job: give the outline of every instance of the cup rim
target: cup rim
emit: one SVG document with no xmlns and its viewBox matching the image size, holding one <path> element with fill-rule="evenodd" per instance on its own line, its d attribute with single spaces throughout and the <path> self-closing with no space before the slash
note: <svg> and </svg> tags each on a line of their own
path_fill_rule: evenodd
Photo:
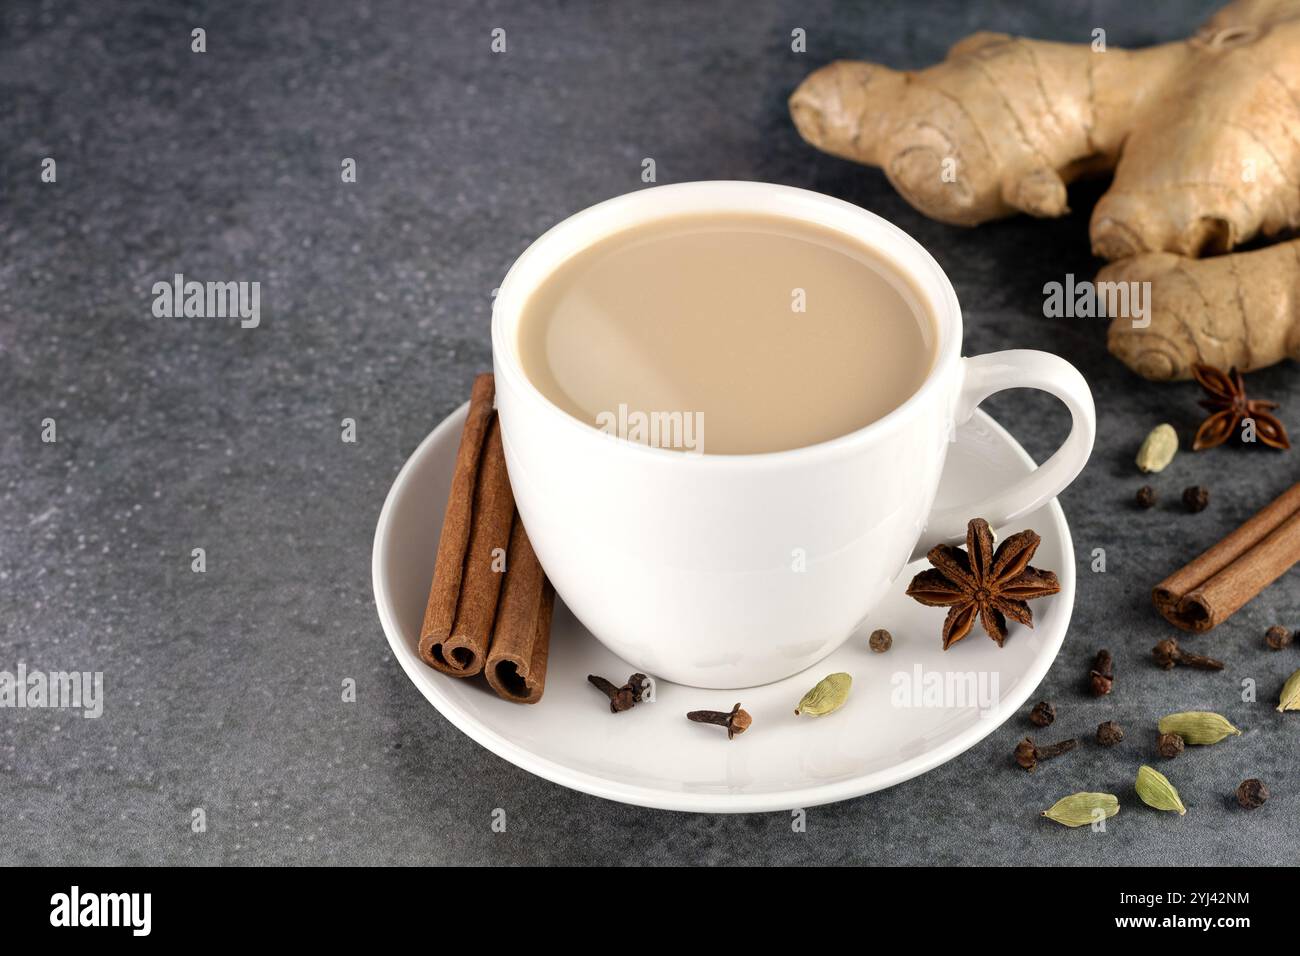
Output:
<svg viewBox="0 0 1300 956">
<path fill-rule="evenodd" d="M 740 180 L 707 180 L 656 186 L 614 197 L 570 215 L 534 240 L 512 264 L 499 288 L 493 304 L 491 334 L 495 374 L 504 378 L 518 396 L 562 427 L 578 429 L 596 439 L 609 440 L 613 437 L 579 420 L 549 400 L 524 373 L 517 348 L 517 329 L 525 302 L 542 281 L 571 256 L 604 237 L 648 222 L 688 213 L 760 212 L 815 223 L 869 246 L 913 282 L 935 319 L 938 341 L 934 359 L 925 380 L 908 398 L 879 419 L 848 433 L 816 443 L 785 450 L 739 454 L 698 453 L 694 455 L 615 438 L 614 442 L 629 452 L 694 464 L 685 467 L 725 467 L 784 464 L 846 454 L 897 428 L 930 399 L 959 359 L 962 331 L 960 307 L 949 279 L 928 251 L 909 234 L 882 217 L 854 204 L 799 187 Z"/>
</svg>

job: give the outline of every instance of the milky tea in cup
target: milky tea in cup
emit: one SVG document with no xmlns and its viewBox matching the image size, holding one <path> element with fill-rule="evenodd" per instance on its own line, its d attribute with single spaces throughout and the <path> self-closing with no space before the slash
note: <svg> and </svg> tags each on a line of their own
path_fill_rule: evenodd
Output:
<svg viewBox="0 0 1300 956">
<path fill-rule="evenodd" d="M 882 255 L 850 237 L 814 223 L 759 213 L 730 212 L 675 215 L 613 233 L 574 254 L 546 277 L 524 304 L 517 339 L 523 372 L 547 399 L 576 419 L 626 439 L 687 452 L 734 455 L 784 451 L 820 443 L 863 428 L 897 408 L 921 386 L 935 362 L 937 328 L 910 282 Z"/>
</svg>

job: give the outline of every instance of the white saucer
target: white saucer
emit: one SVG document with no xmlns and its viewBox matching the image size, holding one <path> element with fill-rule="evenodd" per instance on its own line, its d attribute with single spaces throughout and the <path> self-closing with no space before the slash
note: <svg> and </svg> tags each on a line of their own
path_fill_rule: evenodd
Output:
<svg viewBox="0 0 1300 956">
<path fill-rule="evenodd" d="M 397 476 L 380 516 L 373 549 L 373 582 L 379 615 L 395 657 L 426 698 L 453 724 L 490 751 L 545 779 L 601 797 L 649 807 L 698 812 L 751 812 L 785 810 L 844 800 L 897 784 L 951 760 L 992 732 L 1023 705 L 1050 667 L 1064 639 L 1073 606 L 1075 583 L 1073 547 L 1063 512 L 1056 500 L 999 533 L 999 537 L 1032 526 L 1043 538 L 1032 564 L 1058 573 L 1060 594 L 1033 602 L 1034 630 L 1009 621 L 1010 636 L 1001 650 L 978 628 L 945 653 L 939 636 L 945 610 L 923 607 L 905 596 L 906 585 L 925 562 L 909 567 L 872 619 L 839 650 L 804 673 L 773 684 L 745 690 L 702 690 L 660 682 L 655 700 L 616 716 L 585 677 L 594 672 L 621 685 L 633 670 L 598 643 L 557 598 L 545 695 L 535 706 L 499 700 L 482 679 L 455 679 L 435 672 L 419 659 L 416 651 L 453 464 L 467 405 L 447 417 L 419 446 Z M 1034 464 L 1025 451 L 989 417 L 977 411 L 950 449 L 939 493 L 940 506 L 974 499 L 1029 471 Z M 848 704 L 824 718 L 795 717 L 793 711 L 804 692 L 826 674 L 846 670 L 855 678 Z M 753 717 L 752 729 L 729 742 L 723 728 L 687 722 L 685 712 L 696 709 L 729 710 L 738 700 Z M 894 635 L 893 649 L 881 655 L 867 649 L 867 633 L 881 626 Z M 983 714 L 978 701 L 958 698 L 956 687 L 989 688 L 997 685 Z M 924 691 L 942 679 L 950 689 L 942 700 L 926 699 Z M 901 706 L 902 688 L 916 688 L 912 706 Z"/>
</svg>

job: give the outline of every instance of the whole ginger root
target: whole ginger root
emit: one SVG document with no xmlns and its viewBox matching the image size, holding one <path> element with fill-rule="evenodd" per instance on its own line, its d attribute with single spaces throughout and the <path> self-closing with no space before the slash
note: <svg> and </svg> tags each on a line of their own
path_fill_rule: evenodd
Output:
<svg viewBox="0 0 1300 956">
<path fill-rule="evenodd" d="M 1244 372 L 1272 364 L 1285 357 L 1300 361 L 1300 239 L 1258 250 L 1198 260 L 1167 253 L 1148 253 L 1110 263 L 1097 275 L 1097 282 L 1150 282 L 1150 326 L 1142 327 L 1127 316 L 1114 317 L 1109 330 L 1108 345 L 1110 352 L 1143 377 L 1156 380 L 1192 378 L 1191 364 L 1200 362 L 1224 369 L 1235 367 Z"/>
<path fill-rule="evenodd" d="M 1121 317 L 1111 329 L 1111 349 L 1139 373 L 1152 378 L 1187 377 L 1196 360 L 1256 369 L 1295 355 L 1298 316 L 1243 280 L 1263 267 L 1284 269 L 1264 286 L 1293 288 L 1297 280 L 1294 252 L 1236 265 L 1180 261 L 1228 252 L 1256 235 L 1272 236 L 1300 228 L 1300 0 L 1238 0 L 1220 11 L 1192 39 L 1134 51 L 1030 40 L 986 32 L 958 41 L 941 64 L 914 73 L 873 64 L 840 60 L 811 74 L 789 99 L 796 128 L 809 143 L 838 156 L 881 167 L 902 197 L 931 218 L 965 226 L 1022 212 L 1047 218 L 1067 213 L 1066 185 L 1083 175 L 1113 171 L 1113 182 L 1092 213 L 1090 228 L 1093 252 L 1108 261 L 1138 257 L 1123 274 L 1152 283 L 1152 324 L 1143 331 Z M 1206 295 L 1204 309 L 1226 307 L 1210 315 L 1194 315 L 1192 288 Z M 1133 339 L 1138 334 L 1152 337 L 1144 346 Z"/>
</svg>

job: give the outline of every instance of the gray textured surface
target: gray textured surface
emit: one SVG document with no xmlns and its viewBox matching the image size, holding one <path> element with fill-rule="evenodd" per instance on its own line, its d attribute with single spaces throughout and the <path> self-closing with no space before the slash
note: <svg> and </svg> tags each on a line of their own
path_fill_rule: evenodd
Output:
<svg viewBox="0 0 1300 956">
<path fill-rule="evenodd" d="M 859 55 L 920 67 L 979 27 L 1076 40 L 1102 25 L 1115 45 L 1182 37 L 1213 4 L 1043 3 L 1035 11 L 1001 3 L 763 4 L 455 4 L 404 3 L 193 4 L 5 3 L 0 13 L 0 412 L 0 665 L 105 671 L 105 716 L 92 721 L 57 711 L 0 710 L 0 861 L 40 863 L 496 862 L 1293 863 L 1300 857 L 1297 728 L 1266 705 L 1300 657 L 1262 649 L 1268 623 L 1300 624 L 1296 577 L 1274 587 L 1206 641 L 1232 662 L 1224 675 L 1156 671 L 1145 654 L 1165 631 L 1146 599 L 1150 585 L 1294 480 L 1297 458 L 1260 451 L 1184 455 L 1157 484 L 1168 500 L 1196 480 L 1212 486 L 1214 505 L 1200 516 L 1131 510 L 1133 451 L 1149 426 L 1168 418 L 1187 435 L 1198 419 L 1194 386 L 1145 384 L 1106 355 L 1102 322 L 1041 318 L 1042 282 L 1092 272 L 1085 221 L 1099 186 L 1076 189 L 1074 215 L 1056 222 L 1010 221 L 967 232 L 924 220 L 895 196 L 881 175 L 812 152 L 791 130 L 782 101 L 807 71 L 835 57 Z M 732 177 L 791 183 L 859 202 L 910 230 L 948 269 L 966 311 L 968 353 L 1015 346 L 1051 349 L 1079 365 L 1095 389 L 1100 427 L 1094 461 L 1062 499 L 1079 549 L 1080 590 L 1070 637 L 1040 692 L 1062 710 L 1049 738 L 1090 732 L 1101 719 L 1120 719 L 1131 739 L 1113 752 L 1089 746 L 1030 777 L 1009 765 L 1009 752 L 1028 725 L 1018 718 L 945 767 L 886 792 L 810 811 L 807 834 L 792 834 L 787 816 L 703 817 L 619 806 L 542 782 L 474 745 L 427 705 L 388 654 L 370 596 L 370 537 L 387 488 L 406 456 L 489 364 L 489 295 L 514 257 L 547 226 L 590 203 L 638 187 L 641 157 L 656 157 L 660 182 Z M 1190 707 L 1218 708 L 1249 730 L 1244 737 L 1179 759 L 1187 818 L 1129 808 L 1104 838 L 1039 822 L 1034 812 L 1072 788 L 1127 790 L 1156 715 Z M 149 286 L 175 273 L 263 282 L 263 327 L 242 332 L 233 321 L 151 319 Z M 987 407 L 1041 460 L 1065 433 L 1066 414 L 1042 395 L 1003 395 Z M 1097 703 L 1079 693 L 1080 677 L 1100 642 L 1115 649 L 1121 677 L 1115 696 Z M 1300 413 L 1296 369 L 1286 365 L 1251 377 L 1251 385 Z M 1228 800 L 1240 778 L 1257 775 L 1273 784 L 1273 803 L 1249 817 Z M 58 159 L 58 184 L 38 182 L 42 156 Z M 491 56 L 487 35 L 505 26 L 509 53 Z M 208 54 L 188 51 L 192 26 L 208 30 Z M 359 183 L 340 184 L 339 161 L 358 159 Z M 792 27 L 808 30 L 809 53 L 788 52 Z M 358 444 L 339 442 L 340 418 L 358 420 Z M 1261 704 L 1240 702 L 1241 679 L 1258 680 Z M 207 574 L 189 572 L 190 548 L 207 548 Z M 41 444 L 40 421 L 57 418 L 60 442 Z M 489 813 L 507 807 L 510 832 L 492 834 Z M 206 808 L 208 833 L 190 833 L 191 808 Z M 1108 573 L 1090 573 L 1088 554 L 1105 547 Z M 340 702 L 340 682 L 357 680 L 357 703 Z"/>
</svg>

